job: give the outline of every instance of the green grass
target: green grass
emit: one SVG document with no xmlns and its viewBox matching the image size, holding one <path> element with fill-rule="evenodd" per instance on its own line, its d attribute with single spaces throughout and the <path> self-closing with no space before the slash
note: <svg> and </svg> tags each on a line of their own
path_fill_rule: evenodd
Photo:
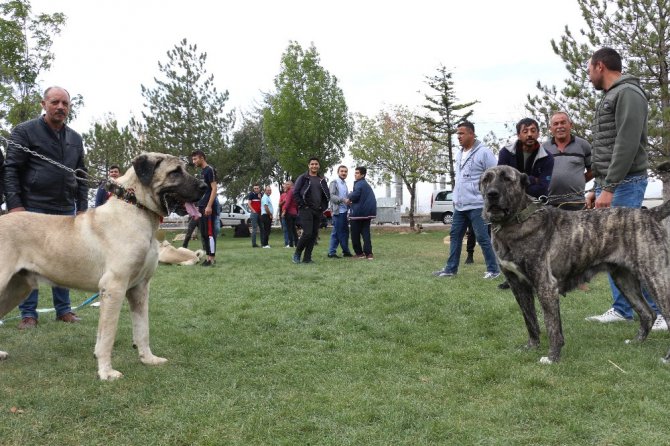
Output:
<svg viewBox="0 0 670 446">
<path fill-rule="evenodd" d="M 446 262 L 445 230 L 421 234 L 373 233 L 375 261 L 326 259 L 328 232 L 314 251 L 314 265 L 292 265 L 292 250 L 281 248 L 280 233 L 272 233 L 273 250 L 251 249 L 249 239 L 234 239 L 229 228 L 220 240 L 218 262 L 214 268 L 160 266 L 152 283 L 150 311 L 153 352 L 170 360 L 164 367 L 143 367 L 132 347 L 128 308 L 124 305 L 112 364 L 126 376 L 115 382 L 98 382 L 93 354 L 98 310 L 89 307 L 79 312 L 84 321 L 74 326 L 53 322 L 53 314 L 43 314 L 38 329 L 19 333 L 13 320 L 0 328 L 0 348 L 10 352 L 10 358 L 0 363 L 0 444 L 137 445 L 218 445 L 222 444 L 453 445 L 607 445 L 668 444 L 666 383 L 670 382 L 670 369 L 658 362 L 670 345 L 668 333 L 653 333 L 643 345 L 624 345 L 636 332 L 636 324 L 600 325 L 584 321 L 583 317 L 605 311 L 610 303 L 609 289 L 603 275 L 591 284 L 588 292 L 575 291 L 561 301 L 566 344 L 561 363 L 549 366 L 537 363 L 548 347 L 545 335 L 540 350 L 525 351 L 526 331 L 512 293 L 495 287 L 500 281 L 481 280 L 485 270 L 479 249 L 475 265 L 462 265 L 457 278 L 441 279 L 430 276 Z M 73 291 L 73 304 L 83 301 L 88 294 Z M 40 300 L 42 307 L 50 305 L 50 295 L 45 289 Z"/>
</svg>

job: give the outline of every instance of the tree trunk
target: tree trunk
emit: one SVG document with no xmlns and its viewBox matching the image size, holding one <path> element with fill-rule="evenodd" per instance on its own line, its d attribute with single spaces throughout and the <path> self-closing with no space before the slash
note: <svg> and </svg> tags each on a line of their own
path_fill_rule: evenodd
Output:
<svg viewBox="0 0 670 446">
<path fill-rule="evenodd" d="M 407 184 L 407 186 L 410 196 L 409 217 L 409 221 L 410 229 L 413 230 L 415 229 L 414 213 L 415 209 L 416 197 L 416 181 L 411 184 Z"/>
</svg>

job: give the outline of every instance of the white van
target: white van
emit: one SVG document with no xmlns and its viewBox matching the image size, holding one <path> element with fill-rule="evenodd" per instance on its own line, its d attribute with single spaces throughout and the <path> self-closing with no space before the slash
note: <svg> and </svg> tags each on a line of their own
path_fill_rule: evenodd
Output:
<svg viewBox="0 0 670 446">
<path fill-rule="evenodd" d="M 441 221 L 445 224 L 451 224 L 454 210 L 452 198 L 452 190 L 440 190 L 433 192 L 431 199 L 431 220 L 436 221 Z"/>
</svg>

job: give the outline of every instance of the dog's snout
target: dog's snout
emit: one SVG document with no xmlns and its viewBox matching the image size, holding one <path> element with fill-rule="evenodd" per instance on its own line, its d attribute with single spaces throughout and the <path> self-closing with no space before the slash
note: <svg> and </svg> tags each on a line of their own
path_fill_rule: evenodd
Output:
<svg viewBox="0 0 670 446">
<path fill-rule="evenodd" d="M 493 188 L 491 188 L 486 191 L 486 195 L 488 199 L 492 200 L 496 200 L 499 198 L 500 194 L 498 190 Z"/>
<path fill-rule="evenodd" d="M 207 186 L 205 182 L 201 180 L 199 180 L 198 185 L 198 191 L 204 194 L 207 190 Z"/>
</svg>

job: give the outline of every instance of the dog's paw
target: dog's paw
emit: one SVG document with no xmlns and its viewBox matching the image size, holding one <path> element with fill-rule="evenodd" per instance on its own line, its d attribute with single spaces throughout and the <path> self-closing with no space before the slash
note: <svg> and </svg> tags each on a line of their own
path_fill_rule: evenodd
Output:
<svg viewBox="0 0 670 446">
<path fill-rule="evenodd" d="M 2 360 L 7 359 L 9 355 L 8 353 L 4 351 L 0 351 L 0 360 Z"/>
<path fill-rule="evenodd" d="M 151 356 L 145 357 L 140 357 L 141 362 L 146 365 L 161 365 L 166 363 L 168 359 L 152 355 Z"/>
<path fill-rule="evenodd" d="M 539 361 L 540 364 L 553 364 L 554 362 L 549 357 L 545 356 L 543 357 L 541 357 Z"/>
<path fill-rule="evenodd" d="M 99 369 L 98 374 L 100 380 L 106 381 L 110 381 L 122 378 L 123 374 L 122 373 L 118 371 L 113 369 L 103 371 Z"/>
</svg>

